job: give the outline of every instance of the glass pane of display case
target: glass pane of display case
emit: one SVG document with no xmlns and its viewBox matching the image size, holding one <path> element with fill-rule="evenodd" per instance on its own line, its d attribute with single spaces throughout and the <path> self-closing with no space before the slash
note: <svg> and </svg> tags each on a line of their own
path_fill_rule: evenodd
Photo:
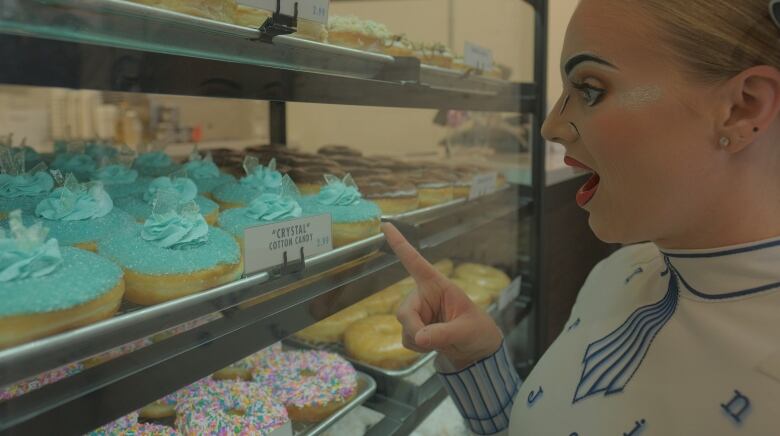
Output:
<svg viewBox="0 0 780 436">
<path fill-rule="evenodd" d="M 433 412 L 460 426 L 434 368 L 435 352 L 419 353 L 404 348 L 395 310 L 417 286 L 387 244 L 380 223 L 391 222 L 426 259 L 456 284 L 505 331 L 520 368 L 533 360 L 534 244 L 532 159 L 539 158 L 540 89 L 534 49 L 544 12 L 521 0 L 334 1 L 327 4 L 327 25 L 278 15 L 231 1 L 144 0 L 0 1 L 0 275 L 0 431 L 24 434 L 85 434 L 102 426 L 98 434 L 118 434 L 131 428 L 191 434 L 216 434 L 219 426 L 235 425 L 251 434 L 409 434 Z M 284 33 L 278 24 L 293 23 Z"/>
</svg>

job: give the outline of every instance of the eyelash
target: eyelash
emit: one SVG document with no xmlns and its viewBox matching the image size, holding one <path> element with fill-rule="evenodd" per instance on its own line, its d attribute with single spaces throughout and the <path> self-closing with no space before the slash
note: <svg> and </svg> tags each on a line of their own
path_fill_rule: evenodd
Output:
<svg viewBox="0 0 780 436">
<path fill-rule="evenodd" d="M 587 106 L 592 107 L 598 104 L 601 100 L 606 90 L 592 86 L 588 84 L 583 82 L 584 83 L 572 83 L 572 87 L 579 91 L 583 96 L 584 99 Z M 596 95 L 592 95 L 594 92 Z"/>
</svg>

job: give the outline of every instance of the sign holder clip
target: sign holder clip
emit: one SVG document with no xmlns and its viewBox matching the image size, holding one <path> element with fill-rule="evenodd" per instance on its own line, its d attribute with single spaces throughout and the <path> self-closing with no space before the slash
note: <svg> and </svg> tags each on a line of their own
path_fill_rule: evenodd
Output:
<svg viewBox="0 0 780 436">
<path fill-rule="evenodd" d="M 281 35 L 287 35 L 297 32 L 297 24 L 299 7 L 299 3 L 295 1 L 294 8 L 294 15 L 291 17 L 281 13 L 281 0 L 276 0 L 276 10 L 261 26 L 258 30 L 260 35 L 259 39 L 261 42 L 272 43 L 274 37 Z"/>
</svg>

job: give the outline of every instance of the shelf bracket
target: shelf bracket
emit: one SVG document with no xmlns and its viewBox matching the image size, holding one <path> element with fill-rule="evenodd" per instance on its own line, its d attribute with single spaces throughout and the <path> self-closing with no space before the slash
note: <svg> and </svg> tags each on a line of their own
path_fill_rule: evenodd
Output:
<svg viewBox="0 0 780 436">
<path fill-rule="evenodd" d="M 259 29 L 259 39 L 261 42 L 272 43 L 274 37 L 281 35 L 286 35 L 294 33 L 297 31 L 298 8 L 298 2 L 295 2 L 294 7 L 294 15 L 291 17 L 281 13 L 281 0 L 277 0 L 276 11 L 263 23 Z"/>
</svg>

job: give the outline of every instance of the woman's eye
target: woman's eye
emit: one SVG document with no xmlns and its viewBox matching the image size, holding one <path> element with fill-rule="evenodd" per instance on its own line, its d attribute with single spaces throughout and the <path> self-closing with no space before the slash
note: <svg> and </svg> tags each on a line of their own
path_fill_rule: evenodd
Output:
<svg viewBox="0 0 780 436">
<path fill-rule="evenodd" d="M 581 94 L 587 106 L 592 107 L 596 105 L 601 99 L 605 93 L 604 89 L 597 88 L 592 86 L 585 83 L 581 83 L 577 84 L 573 84 L 573 87 L 578 90 Z"/>
</svg>

